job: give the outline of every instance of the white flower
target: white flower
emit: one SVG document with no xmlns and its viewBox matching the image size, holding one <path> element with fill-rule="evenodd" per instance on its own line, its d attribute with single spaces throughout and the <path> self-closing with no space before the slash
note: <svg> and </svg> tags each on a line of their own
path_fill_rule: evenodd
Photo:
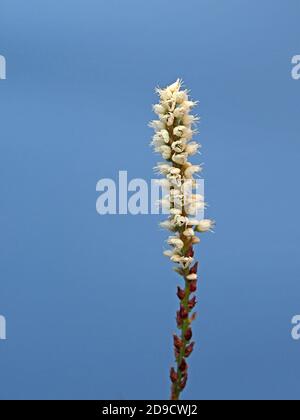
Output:
<svg viewBox="0 0 300 420">
<path fill-rule="evenodd" d="M 187 91 L 182 91 L 175 93 L 175 99 L 177 103 L 178 105 L 179 103 L 179 105 L 188 100 L 188 96 Z"/>
<path fill-rule="evenodd" d="M 168 230 L 173 231 L 175 230 L 175 226 L 174 225 L 170 220 L 166 220 L 166 221 L 161 222 L 160 225 L 163 229 L 167 229 Z"/>
<path fill-rule="evenodd" d="M 167 101 L 163 102 L 163 106 L 170 112 L 172 113 L 175 109 L 176 105 L 176 102 L 173 97 L 172 99 L 171 99 Z"/>
<path fill-rule="evenodd" d="M 186 163 L 187 159 L 187 155 L 186 153 L 183 153 L 179 154 L 174 154 L 172 157 L 173 162 L 179 165 L 182 165 Z"/>
<path fill-rule="evenodd" d="M 176 93 L 180 90 L 182 83 L 180 79 L 176 79 L 178 80 L 167 88 L 172 92 L 172 94 Z"/>
<path fill-rule="evenodd" d="M 174 120 L 175 120 L 174 114 L 169 114 L 166 122 L 168 127 L 170 127 L 174 124 Z"/>
<path fill-rule="evenodd" d="M 190 140 L 191 139 L 193 135 L 193 131 L 192 129 L 182 125 L 181 126 L 175 127 L 173 131 L 173 133 L 176 137 L 183 138 L 183 136 L 186 140 Z"/>
<path fill-rule="evenodd" d="M 174 206 L 174 207 L 178 209 L 182 209 L 184 206 L 183 196 L 181 195 L 177 196 L 175 196 L 173 200 Z"/>
<path fill-rule="evenodd" d="M 171 100 L 173 96 L 173 92 L 168 88 L 164 89 L 157 89 L 157 91 L 160 96 L 160 98 L 162 102 L 166 101 Z"/>
<path fill-rule="evenodd" d="M 173 209 L 170 209 L 170 214 L 173 215 L 182 215 L 182 209 L 175 208 L 171 208 Z"/>
<path fill-rule="evenodd" d="M 193 229 L 191 228 L 186 229 L 183 233 L 183 235 L 187 237 L 191 237 L 195 236 L 195 233 Z"/>
<path fill-rule="evenodd" d="M 195 142 L 191 142 L 193 143 L 189 143 L 186 147 L 186 153 L 191 156 L 196 154 L 198 151 L 200 147 L 200 144 L 199 144 Z"/>
<path fill-rule="evenodd" d="M 182 240 L 177 237 L 169 237 L 168 241 L 167 241 L 169 245 L 170 245 L 176 248 L 177 249 L 182 249 L 184 246 L 184 244 Z"/>
<path fill-rule="evenodd" d="M 159 147 L 157 151 L 159 151 L 162 155 L 163 158 L 167 160 L 169 160 L 171 158 L 172 152 L 171 148 L 169 146 L 165 145 L 164 145 L 160 147 Z"/>
<path fill-rule="evenodd" d="M 202 167 L 199 165 L 191 165 L 185 170 L 184 175 L 187 179 L 188 179 L 192 178 L 194 174 L 199 173 L 202 171 Z"/>
<path fill-rule="evenodd" d="M 166 109 L 161 105 L 159 104 L 157 104 L 153 106 L 153 108 L 154 112 L 158 115 L 164 115 L 166 113 Z"/>
<path fill-rule="evenodd" d="M 204 203 L 204 196 L 199 194 L 192 194 L 190 195 L 186 195 L 186 202 L 188 205 L 190 204 L 194 205 L 192 204 L 200 203 Z M 199 208 L 203 208 L 201 205 Z"/>
<path fill-rule="evenodd" d="M 180 215 L 176 215 L 174 218 L 174 224 L 177 226 L 181 227 L 188 224 L 189 220 L 188 218 Z"/>
<path fill-rule="evenodd" d="M 151 144 L 152 147 L 153 145 L 155 152 L 157 152 L 159 147 L 163 145 L 165 143 L 162 143 L 161 139 L 156 137 L 157 136 L 153 137 Z"/>
<path fill-rule="evenodd" d="M 187 280 L 192 281 L 197 280 L 197 274 L 189 274 L 186 278 Z"/>
<path fill-rule="evenodd" d="M 153 142 L 156 143 L 160 143 L 164 144 L 164 143 L 168 144 L 170 140 L 170 137 L 168 131 L 165 129 L 163 129 L 155 134 L 153 138 Z"/>
<path fill-rule="evenodd" d="M 195 116 L 189 114 L 185 114 L 183 117 L 182 122 L 185 126 L 189 127 L 195 124 L 199 121 L 199 117 L 195 117 Z"/>
<path fill-rule="evenodd" d="M 214 223 L 213 221 L 208 219 L 203 219 L 205 220 L 200 221 L 198 225 L 197 226 L 196 230 L 199 232 L 207 232 L 212 230 L 214 225 Z"/>
<path fill-rule="evenodd" d="M 176 188 L 180 188 L 182 184 L 182 180 L 181 175 L 169 175 L 171 174 L 167 175 L 167 177 L 171 185 Z"/>
<path fill-rule="evenodd" d="M 172 148 L 176 153 L 180 153 L 184 152 L 184 151 L 186 147 L 186 143 L 182 140 L 179 140 L 172 143 Z"/>
<path fill-rule="evenodd" d="M 165 125 L 162 121 L 156 120 L 153 121 L 149 123 L 149 127 L 154 129 L 155 131 L 159 131 L 163 129 L 165 129 Z"/>
<path fill-rule="evenodd" d="M 202 212 L 205 208 L 205 203 L 203 202 L 194 202 L 196 203 L 191 203 L 193 204 L 186 203 L 185 208 L 186 212 L 188 215 L 197 216 L 198 212 L 198 211 L 202 210 Z"/>
<path fill-rule="evenodd" d="M 184 178 L 184 180 L 182 184 L 182 189 L 185 193 L 186 194 L 191 194 L 193 190 L 197 188 L 198 184 L 196 180 L 192 178 L 188 179 Z M 191 166 L 190 165 L 188 162 L 183 168 L 183 171 L 185 171 L 187 167 Z"/>
<path fill-rule="evenodd" d="M 174 254 L 174 250 L 167 250 L 162 253 L 167 257 L 171 258 Z"/>
<path fill-rule="evenodd" d="M 164 198 L 162 199 L 157 201 L 158 206 L 163 209 L 167 211 L 169 211 L 171 206 L 170 200 L 168 198 Z"/>
<path fill-rule="evenodd" d="M 185 101 L 182 106 L 189 112 L 191 109 L 192 108 L 198 105 L 198 102 L 192 101 Z"/>
<path fill-rule="evenodd" d="M 174 114 L 175 118 L 180 119 L 182 119 L 186 113 L 186 108 L 182 107 L 179 107 L 174 110 Z"/>
<path fill-rule="evenodd" d="M 159 116 L 164 124 L 166 124 L 167 127 L 171 127 L 174 124 L 175 118 L 173 113 L 168 113 L 164 115 Z"/>
<path fill-rule="evenodd" d="M 173 133 L 175 136 L 180 137 L 184 137 L 185 132 L 186 134 L 187 128 L 184 126 L 178 126 L 174 128 Z"/>
<path fill-rule="evenodd" d="M 181 257 L 181 258 L 179 262 L 185 270 L 187 268 L 193 263 L 194 259 L 191 257 Z"/>
<path fill-rule="evenodd" d="M 170 167 L 171 169 L 171 164 L 164 163 L 160 163 L 155 167 L 154 168 L 155 172 L 159 173 L 163 175 L 167 175 L 169 172 Z"/>
<path fill-rule="evenodd" d="M 181 170 L 179 168 L 171 167 L 170 166 L 169 173 L 169 174 L 173 175 L 177 175 L 181 174 Z"/>
<path fill-rule="evenodd" d="M 183 196 L 180 190 L 172 189 L 170 192 L 170 196 L 172 201 L 173 201 L 177 198 L 183 199 Z"/>
<path fill-rule="evenodd" d="M 156 184 L 163 188 L 168 189 L 169 189 L 171 185 L 170 184 L 169 180 L 164 178 L 162 179 L 158 179 L 154 181 L 155 183 Z"/>
<path fill-rule="evenodd" d="M 190 216 L 196 218 L 199 210 L 205 208 L 204 196 L 194 193 L 197 187 L 197 182 L 194 176 L 202 171 L 202 166 L 189 163 L 188 158 L 196 154 L 201 146 L 191 139 L 195 133 L 194 124 L 200 119 L 190 113 L 192 109 L 197 103 L 189 99 L 188 91 L 181 89 L 182 82 L 178 79 L 175 83 L 164 89 L 156 89 L 160 96 L 160 102 L 152 107 L 160 119 L 149 123 L 155 132 L 152 142 L 155 151 L 161 153 L 163 158 L 168 162 L 158 163 L 155 170 L 165 178 L 156 182 L 164 189 L 165 196 L 158 202 L 170 212 L 169 219 L 161 222 L 160 226 L 173 232 L 175 236 L 170 236 L 167 241 L 172 248 L 163 253 L 174 262 L 180 264 L 182 268 L 177 268 L 179 274 L 183 275 L 183 270 L 188 269 L 194 260 L 191 256 L 187 257 L 184 253 L 191 245 L 201 242 L 194 232 L 205 232 L 212 229 L 214 222 L 207 220 L 194 220 L 189 218 Z M 191 274 L 186 278 L 190 280 L 197 280 L 197 274 Z"/>
<path fill-rule="evenodd" d="M 182 259 L 182 256 L 178 255 L 179 254 L 174 254 L 173 256 L 172 254 L 171 261 L 176 263 L 180 263 Z"/>
<path fill-rule="evenodd" d="M 199 221 L 199 220 L 192 219 L 188 219 L 188 221 L 187 225 L 190 226 L 198 226 L 200 222 Z"/>
<path fill-rule="evenodd" d="M 184 269 L 188 268 L 193 262 L 195 260 L 191 257 L 185 257 L 179 254 L 175 253 L 173 253 L 170 257 L 171 261 L 176 263 L 181 264 L 181 265 Z"/>
</svg>

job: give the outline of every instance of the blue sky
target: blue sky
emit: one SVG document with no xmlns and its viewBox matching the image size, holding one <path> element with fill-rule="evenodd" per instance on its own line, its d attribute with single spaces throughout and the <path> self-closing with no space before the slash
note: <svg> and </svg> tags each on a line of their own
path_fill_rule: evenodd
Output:
<svg viewBox="0 0 300 420">
<path fill-rule="evenodd" d="M 217 220 L 216 234 L 205 236 L 198 252 L 200 263 L 199 317 L 195 325 L 197 348 L 191 360 L 191 377 L 184 399 L 299 399 L 299 343 L 291 340 L 291 318 L 300 312 L 299 201 L 298 190 L 300 149 L 299 137 L 300 127 L 299 112 L 300 82 L 291 78 L 291 58 L 300 52 L 299 1 L 195 0 L 110 1 L 82 0 L 75 1 L 2 0 L 0 23 L 0 53 L 7 58 L 7 80 L 0 82 L 1 139 L 0 144 L 0 270 L 1 274 L 0 313 L 6 317 L 8 341 L 0 341 L 0 399 L 163 399 L 169 396 L 168 370 L 172 363 L 171 336 L 175 329 L 176 289 L 178 279 L 162 255 L 166 234 L 158 229 L 159 216 L 99 216 L 95 210 L 97 181 L 102 178 L 116 178 L 119 170 L 128 170 L 129 177 L 150 179 L 156 159 L 148 146 L 151 134 L 147 124 L 152 117 L 151 104 L 155 101 L 154 88 L 182 78 L 200 104 L 198 111 L 202 118 L 199 139 L 203 145 L 204 173 L 209 216 Z"/>
</svg>

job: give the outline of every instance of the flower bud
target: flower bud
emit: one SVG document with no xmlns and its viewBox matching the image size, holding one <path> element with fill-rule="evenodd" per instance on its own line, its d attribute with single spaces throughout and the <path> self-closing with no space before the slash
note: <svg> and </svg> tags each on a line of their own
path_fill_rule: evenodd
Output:
<svg viewBox="0 0 300 420">
<path fill-rule="evenodd" d="M 195 280 L 193 281 L 191 281 L 189 285 L 190 291 L 192 293 L 196 292 L 197 290 L 197 281 Z"/>
<path fill-rule="evenodd" d="M 176 316 L 176 320 L 178 328 L 181 328 L 183 324 L 183 321 L 180 315 L 180 313 L 181 312 L 177 311 Z"/>
<path fill-rule="evenodd" d="M 193 333 L 192 335 L 192 331 L 190 327 L 186 332 L 184 338 L 185 336 L 185 340 L 188 341 L 190 341 L 192 337 Z"/>
<path fill-rule="evenodd" d="M 185 357 L 188 358 L 191 354 L 193 352 L 195 343 L 193 342 L 187 346 L 185 352 Z"/>
<path fill-rule="evenodd" d="M 180 300 L 183 300 L 185 297 L 185 291 L 183 290 L 178 286 L 177 291 L 177 295 Z"/>
<path fill-rule="evenodd" d="M 174 333 L 173 339 L 174 343 L 174 347 L 179 350 L 181 350 L 182 346 L 183 348 L 183 343 L 181 339 L 176 335 Z"/>
<path fill-rule="evenodd" d="M 196 300 L 196 296 L 194 296 L 190 301 L 189 299 L 188 306 L 191 311 L 194 307 L 195 307 L 197 302 Z"/>
<path fill-rule="evenodd" d="M 194 256 L 194 252 L 193 247 L 190 247 L 188 250 L 186 255 L 188 256 L 186 257 L 190 257 L 193 258 Z"/>
<path fill-rule="evenodd" d="M 190 319 L 190 323 L 191 323 L 196 320 L 197 314 L 197 312 L 193 313 Z"/>
<path fill-rule="evenodd" d="M 188 312 L 186 308 L 182 305 L 180 307 L 180 316 L 183 320 L 188 318 Z"/>
<path fill-rule="evenodd" d="M 170 371 L 170 378 L 172 383 L 176 383 L 178 379 L 178 375 L 174 368 L 172 367 Z"/>
<path fill-rule="evenodd" d="M 191 267 L 190 274 L 197 274 L 198 270 L 199 263 L 197 261 L 192 268 Z"/>
<path fill-rule="evenodd" d="M 183 357 L 182 361 L 179 366 L 179 370 L 182 372 L 185 372 L 187 370 L 188 366 L 184 358 Z"/>
<path fill-rule="evenodd" d="M 180 389 L 183 390 L 185 389 L 187 383 L 188 377 L 187 373 L 186 372 L 180 384 Z"/>
</svg>

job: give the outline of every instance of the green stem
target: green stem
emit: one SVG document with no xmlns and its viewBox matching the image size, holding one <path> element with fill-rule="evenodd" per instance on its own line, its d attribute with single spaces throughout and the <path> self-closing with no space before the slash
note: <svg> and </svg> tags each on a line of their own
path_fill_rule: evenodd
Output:
<svg viewBox="0 0 300 420">
<path fill-rule="evenodd" d="M 178 378 L 174 385 L 174 391 L 172 399 L 175 400 L 180 400 L 180 395 L 182 391 L 181 386 L 181 382 L 183 378 L 183 375 L 180 369 L 180 366 L 185 356 L 187 346 L 188 342 L 185 338 L 187 331 L 190 326 L 190 321 L 188 317 L 185 321 L 184 319 L 181 329 L 181 339 L 183 344 L 177 359 L 177 376 Z M 185 279 L 185 299 L 181 302 L 184 308 L 190 313 L 188 304 L 191 294 L 190 289 L 190 285 L 189 281 Z"/>
</svg>

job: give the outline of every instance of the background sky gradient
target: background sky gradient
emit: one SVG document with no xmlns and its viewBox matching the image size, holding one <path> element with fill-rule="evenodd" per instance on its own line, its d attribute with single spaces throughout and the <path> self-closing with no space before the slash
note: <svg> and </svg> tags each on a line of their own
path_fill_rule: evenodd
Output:
<svg viewBox="0 0 300 420">
<path fill-rule="evenodd" d="M 128 170 L 130 178 L 150 179 L 157 158 L 148 146 L 152 134 L 146 123 L 153 118 L 151 104 L 155 102 L 154 87 L 163 86 L 181 76 L 200 104 L 198 111 L 202 118 L 199 139 L 203 145 L 208 215 L 217 220 L 216 234 L 205 236 L 199 249 L 201 284 L 199 292 L 199 316 L 195 326 L 197 349 L 192 357 L 190 381 L 184 399 L 299 399 L 300 363 L 300 342 L 291 340 L 291 318 L 300 313 L 299 200 L 300 118 L 300 82 L 291 78 L 291 58 L 300 52 L 300 0 L 187 0 L 117 0 L 59 0 L 2 0 L 0 20 L 0 53 L 7 58 L 7 81 L 0 81 L 0 313 L 6 317 L 8 341 L 0 341 L 0 399 L 163 399 L 169 397 L 168 371 L 173 361 L 172 334 L 175 330 L 176 286 L 179 280 L 162 254 L 166 233 L 158 229 L 159 216 L 99 216 L 96 212 L 96 183 L 101 177 L 117 178 L 118 170 Z"/>
</svg>

